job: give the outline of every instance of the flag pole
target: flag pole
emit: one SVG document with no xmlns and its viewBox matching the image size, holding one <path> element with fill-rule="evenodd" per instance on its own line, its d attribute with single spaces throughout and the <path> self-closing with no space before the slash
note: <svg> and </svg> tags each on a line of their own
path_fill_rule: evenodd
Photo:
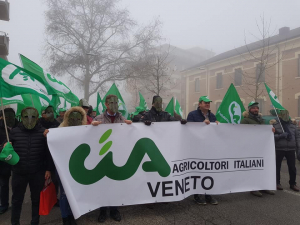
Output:
<svg viewBox="0 0 300 225">
<path fill-rule="evenodd" d="M 274 106 L 273 104 L 273 106 L 274 110 L 279 122 L 281 127 L 283 131 L 284 132 L 285 132 L 279 118 L 276 110 Z"/>
<path fill-rule="evenodd" d="M 30 94 L 31 99 L 32 103 L 32 106 L 35 107 L 34 104 L 32 96 L 32 94 Z"/>
<path fill-rule="evenodd" d="M 3 103 L 2 98 L 1 96 L 1 105 L 3 117 L 5 128 L 5 129 L 7 140 L 9 143 L 9 138 L 7 128 L 6 120 L 5 116 Z"/>
</svg>

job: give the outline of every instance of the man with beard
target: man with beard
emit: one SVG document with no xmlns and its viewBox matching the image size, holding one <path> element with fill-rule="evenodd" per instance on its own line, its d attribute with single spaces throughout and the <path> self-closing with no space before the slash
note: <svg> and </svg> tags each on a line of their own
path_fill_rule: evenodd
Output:
<svg viewBox="0 0 300 225">
<path fill-rule="evenodd" d="M 38 122 L 39 113 L 34 107 L 25 107 L 21 113 L 21 123 L 11 131 L 9 137 L 15 152 L 19 155 L 20 159 L 16 165 L 12 166 L 13 175 L 12 176 L 12 206 L 11 221 L 12 225 L 20 225 L 20 218 L 24 197 L 28 183 L 30 188 L 32 205 L 32 216 L 31 225 L 39 224 L 39 213 L 40 193 L 44 186 L 45 180 L 46 179 L 50 178 L 53 167 L 53 162 L 49 152 L 46 139 L 43 133 L 46 130 Z"/>
<path fill-rule="evenodd" d="M 250 124 L 263 125 L 264 123 L 264 121 L 261 114 L 259 112 L 259 103 L 257 102 L 251 101 L 248 106 L 248 111 L 243 112 L 243 116 L 244 118 L 242 119 L 240 124 Z M 262 192 L 265 193 L 272 195 L 276 194 L 275 193 L 274 191 L 268 190 L 261 190 L 259 191 L 251 191 L 250 193 L 255 196 L 260 197 L 262 197 Z M 275 131 L 274 128 L 272 129 L 273 133 Z"/>
<path fill-rule="evenodd" d="M 6 212 L 8 208 L 9 204 L 9 181 L 11 174 L 11 167 L 12 166 L 7 163 L 0 161 L 0 210 L 0 214 L 2 214 Z M 18 121 L 15 117 L 15 111 L 11 108 L 5 108 L 4 111 L 7 127 L 7 132 L 10 133 L 11 129 L 16 127 L 18 125 Z M 6 140 L 6 132 L 3 118 L 0 121 L 0 143 L 4 143 Z M 0 116 L 3 117 L 2 112 L 2 109 L 0 112 Z"/>
<path fill-rule="evenodd" d="M 289 112 L 286 110 L 276 110 L 278 115 L 279 119 L 271 120 L 269 124 L 272 124 L 275 129 L 274 137 L 275 137 L 276 162 L 276 170 L 277 190 L 283 190 L 283 189 L 280 183 L 280 176 L 281 164 L 284 157 L 286 158 L 287 162 L 290 179 L 289 181 L 290 189 L 299 193 L 299 189 L 296 184 L 296 177 L 295 156 L 295 152 L 298 151 L 299 153 L 300 143 L 300 139 L 296 125 L 292 123 L 289 116 Z"/>
<path fill-rule="evenodd" d="M 105 100 L 105 105 L 107 109 L 106 109 L 104 113 L 96 117 L 92 123 L 92 125 L 96 126 L 100 124 L 119 123 L 123 123 L 130 124 L 133 122 L 130 120 L 126 120 L 118 110 L 118 97 L 115 95 L 108 95 Z M 110 216 L 113 220 L 117 221 L 121 221 L 121 216 L 119 211 L 118 211 L 117 207 L 111 207 L 113 206 L 109 207 L 110 210 Z M 100 209 L 100 213 L 98 218 L 98 222 L 103 223 L 106 221 L 107 217 L 107 209 L 108 207 L 101 207 Z"/>
</svg>

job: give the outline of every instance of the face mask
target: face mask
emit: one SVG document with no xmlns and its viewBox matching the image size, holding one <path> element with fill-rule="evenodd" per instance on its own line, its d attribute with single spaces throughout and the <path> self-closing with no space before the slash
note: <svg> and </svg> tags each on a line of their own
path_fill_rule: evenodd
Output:
<svg viewBox="0 0 300 225">
<path fill-rule="evenodd" d="M 9 127 L 13 127 L 15 124 L 15 114 L 12 112 L 5 112 L 5 117 L 7 126 Z"/>
<path fill-rule="evenodd" d="M 50 107 L 45 110 L 46 119 L 49 121 L 53 122 L 54 120 L 54 111 L 52 107 Z"/>
<path fill-rule="evenodd" d="M 109 106 L 107 108 L 113 113 L 119 112 L 118 111 L 118 98 L 116 97 L 111 97 L 108 101 L 107 105 Z"/>
<path fill-rule="evenodd" d="M 37 114 L 36 110 L 32 109 L 27 109 L 22 113 L 21 117 L 22 121 L 22 123 L 26 129 L 30 130 L 34 128 L 37 122 L 38 118 L 38 112 Z"/>
<path fill-rule="evenodd" d="M 153 105 L 157 112 L 158 110 L 158 112 L 162 111 L 162 98 L 158 97 L 156 98 L 155 99 Z"/>
<path fill-rule="evenodd" d="M 284 111 L 280 111 L 279 117 L 284 121 L 287 122 L 289 121 L 289 112 L 286 110 L 282 110 Z"/>
<path fill-rule="evenodd" d="M 77 126 L 82 125 L 82 114 L 79 112 L 73 111 L 75 112 L 70 113 L 68 120 L 69 127 L 70 126 Z"/>
</svg>

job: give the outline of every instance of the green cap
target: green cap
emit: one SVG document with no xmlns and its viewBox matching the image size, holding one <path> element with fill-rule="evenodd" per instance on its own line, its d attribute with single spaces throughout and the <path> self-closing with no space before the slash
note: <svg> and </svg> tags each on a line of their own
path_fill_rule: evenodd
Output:
<svg viewBox="0 0 300 225">
<path fill-rule="evenodd" d="M 202 96 L 199 98 L 199 102 L 203 101 L 206 102 L 213 102 L 206 96 Z"/>
<path fill-rule="evenodd" d="M 254 106 L 258 106 L 260 104 L 258 102 L 252 101 L 248 104 L 248 109 L 249 109 Z"/>
<path fill-rule="evenodd" d="M 65 108 L 61 108 L 60 107 L 59 112 L 65 112 L 67 110 Z"/>
<path fill-rule="evenodd" d="M 11 144 L 8 142 L 0 154 L 0 160 L 5 162 L 11 165 L 16 165 L 19 161 L 19 156 L 14 150 Z"/>
</svg>

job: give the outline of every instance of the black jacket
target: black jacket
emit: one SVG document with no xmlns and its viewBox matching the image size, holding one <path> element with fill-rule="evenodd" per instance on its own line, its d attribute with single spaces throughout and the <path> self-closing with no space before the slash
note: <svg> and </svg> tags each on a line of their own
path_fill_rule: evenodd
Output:
<svg viewBox="0 0 300 225">
<path fill-rule="evenodd" d="M 43 134 L 45 130 L 39 122 L 32 130 L 26 129 L 21 122 L 19 125 L 10 132 L 10 142 L 12 142 L 12 145 L 17 154 L 19 155 L 20 159 L 18 163 L 12 167 L 13 172 L 20 174 L 24 174 L 35 173 L 39 171 L 44 171 L 48 170 L 49 171 L 53 170 L 54 165 L 48 147 L 46 139 Z"/>
<path fill-rule="evenodd" d="M 170 113 L 164 111 L 158 112 L 156 110 L 153 106 L 148 112 L 146 112 L 144 116 L 141 120 L 142 122 L 147 121 L 157 122 L 174 121 L 178 121 L 173 117 L 169 114 Z"/>
<path fill-rule="evenodd" d="M 193 111 L 188 114 L 187 121 L 190 122 L 204 122 L 205 118 L 199 107 L 198 108 L 198 109 Z M 208 117 L 210 122 L 216 122 L 216 118 L 214 114 L 209 110 L 208 113 Z"/>
<path fill-rule="evenodd" d="M 53 122 L 48 121 L 43 118 L 41 118 L 40 120 L 40 124 L 43 125 L 41 126 L 47 129 L 51 128 L 55 128 L 59 127 L 60 124 L 55 118 Z"/>
<path fill-rule="evenodd" d="M 0 175 L 6 176 L 10 176 L 11 174 L 11 165 L 5 162 L 1 161 L 0 162 Z M 5 130 L 5 127 L 3 119 L 1 120 L 0 121 L 0 138 L 1 150 L 3 145 L 7 140 L 6 134 Z M 15 127 L 17 126 L 19 122 L 15 119 Z M 8 133 L 10 133 L 10 129 L 8 127 Z"/>
</svg>

